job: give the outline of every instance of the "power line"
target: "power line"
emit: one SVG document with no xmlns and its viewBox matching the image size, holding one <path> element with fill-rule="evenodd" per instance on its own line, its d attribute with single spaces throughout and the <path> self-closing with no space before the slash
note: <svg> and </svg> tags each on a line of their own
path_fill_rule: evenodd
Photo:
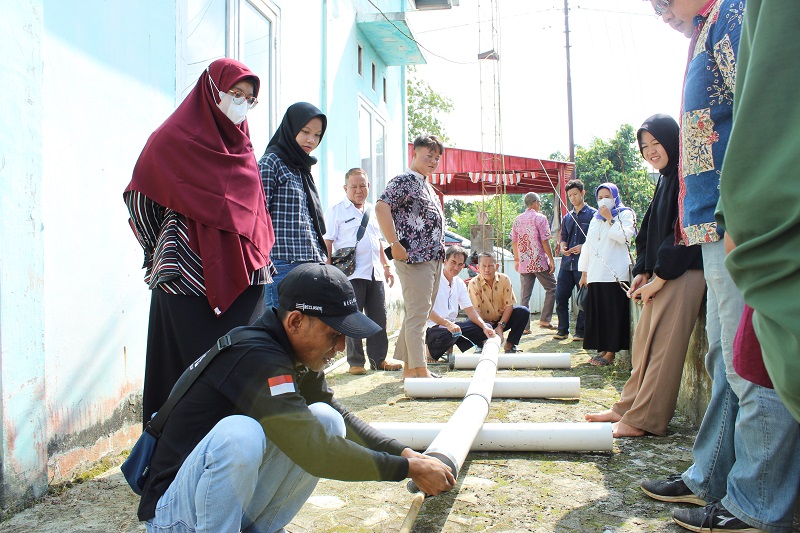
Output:
<svg viewBox="0 0 800 533">
<path fill-rule="evenodd" d="M 431 29 L 432 30 L 417 31 L 418 34 L 430 33 L 440 31 L 476 25 L 480 25 L 481 23 L 490 22 L 490 20 L 477 20 L 479 21 L 470 22 L 462 24 Z M 550 8 L 543 10 L 520 13 L 501 18 L 498 20 L 507 19 L 512 19 L 527 15 L 531 15 L 553 11 L 558 11 L 558 8 Z"/>
<path fill-rule="evenodd" d="M 576 6 L 570 9 L 577 9 L 585 11 L 590 11 L 606 13 L 621 14 L 625 15 L 640 16 L 648 18 L 652 18 L 652 14 L 642 13 L 638 13 L 627 11 L 608 10 L 602 9 L 591 8 L 587 8 L 580 6 Z"/>
<path fill-rule="evenodd" d="M 468 65 L 477 63 L 477 59 L 473 61 L 466 62 L 456 61 L 440 55 L 426 47 L 412 36 L 407 34 L 391 20 L 386 15 L 372 0 L 367 0 L 380 14 L 385 20 L 391 24 L 404 36 L 431 54 L 439 58 L 454 64 Z"/>
</svg>

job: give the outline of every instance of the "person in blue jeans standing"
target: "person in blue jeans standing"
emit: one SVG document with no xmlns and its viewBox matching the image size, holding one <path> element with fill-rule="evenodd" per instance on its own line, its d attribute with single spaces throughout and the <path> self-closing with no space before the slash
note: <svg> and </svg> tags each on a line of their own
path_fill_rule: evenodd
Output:
<svg viewBox="0 0 800 533">
<path fill-rule="evenodd" d="M 317 107 L 305 102 L 298 102 L 288 108 L 278 129 L 272 137 L 264 154 L 258 164 L 267 204 L 267 209 L 271 216 L 276 241 L 270 256 L 275 270 L 272 277 L 273 281 L 265 291 L 266 309 L 277 305 L 278 297 L 277 289 L 280 282 L 291 270 L 303 263 L 325 263 L 327 248 L 323 238 L 326 230 L 321 203 L 310 169 L 318 160 L 309 154 L 319 146 L 328 124 L 326 117 Z"/>
<path fill-rule="evenodd" d="M 774 390 L 750 382 L 738 375 L 733 367 L 733 343 L 743 308 L 743 299 L 725 266 L 724 229 L 715 222 L 714 212 L 719 198 L 720 173 L 733 123 L 733 103 L 736 63 L 745 3 L 740 0 L 651 0 L 657 14 L 675 28 L 675 21 L 693 21 L 694 29 L 685 81 L 681 117 L 681 142 L 679 210 L 680 240 L 689 246 L 701 246 L 707 290 L 707 332 L 709 347 L 704 363 L 712 382 L 711 397 L 693 447 L 694 464 L 681 474 L 642 483 L 643 492 L 660 501 L 691 503 L 704 507 L 676 509 L 672 516 L 676 523 L 691 531 L 767 531 L 773 533 L 792 532 L 792 515 L 800 487 L 800 439 L 797 424 Z"/>
<path fill-rule="evenodd" d="M 555 299 L 558 319 L 558 329 L 554 339 L 561 340 L 568 338 L 570 320 L 569 301 L 574 290 L 579 284 L 581 274 L 577 266 L 582 246 L 585 241 L 589 225 L 596 212 L 594 208 L 585 203 L 584 199 L 585 195 L 584 184 L 580 179 L 573 179 L 566 184 L 566 193 L 574 208 L 562 219 L 560 242 L 559 246 L 562 257 L 557 283 Z M 585 317 L 583 310 L 579 310 L 576 321 L 574 341 L 583 341 Z"/>
</svg>

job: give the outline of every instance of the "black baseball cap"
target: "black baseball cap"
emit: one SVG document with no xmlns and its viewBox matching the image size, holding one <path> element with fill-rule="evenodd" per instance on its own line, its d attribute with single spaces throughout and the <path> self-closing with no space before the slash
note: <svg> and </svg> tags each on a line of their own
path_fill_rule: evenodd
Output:
<svg viewBox="0 0 800 533">
<path fill-rule="evenodd" d="M 379 332 L 381 327 L 359 311 L 354 291 L 350 282 L 344 274 L 335 266 L 319 263 L 304 263 L 294 268 L 278 285 L 278 302 L 281 309 L 288 311 L 298 310 L 304 314 L 316 317 L 338 332 L 353 338 L 366 338 Z"/>
</svg>

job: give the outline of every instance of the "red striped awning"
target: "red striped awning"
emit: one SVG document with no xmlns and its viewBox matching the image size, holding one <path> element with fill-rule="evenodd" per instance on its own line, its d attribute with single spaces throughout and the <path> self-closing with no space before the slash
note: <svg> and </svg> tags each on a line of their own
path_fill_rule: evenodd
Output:
<svg viewBox="0 0 800 533">
<path fill-rule="evenodd" d="M 562 198 L 566 198 L 564 187 L 574 171 L 574 163 L 483 152 L 452 148 L 446 148 L 436 172 L 429 176 L 429 180 L 441 196 L 457 196 L 505 194 L 523 194 L 528 192 L 553 193 L 556 188 Z M 409 143 L 408 147 L 409 163 L 413 153 L 413 144 Z"/>
</svg>

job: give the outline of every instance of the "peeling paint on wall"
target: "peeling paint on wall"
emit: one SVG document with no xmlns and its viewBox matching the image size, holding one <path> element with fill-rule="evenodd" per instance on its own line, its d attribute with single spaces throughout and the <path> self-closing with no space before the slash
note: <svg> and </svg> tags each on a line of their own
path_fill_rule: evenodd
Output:
<svg viewBox="0 0 800 533">
<path fill-rule="evenodd" d="M 141 434 L 142 396 L 138 393 L 123 400 L 110 417 L 79 432 L 55 437 L 48 442 L 48 478 L 51 483 L 69 480 L 99 463 L 103 458 L 120 454 L 123 450 L 131 448 Z"/>
<path fill-rule="evenodd" d="M 59 433 L 49 437 L 47 445 L 47 455 L 49 459 L 55 455 L 79 448 L 92 446 L 101 438 L 106 437 L 127 426 L 133 425 L 141 429 L 142 405 L 142 397 L 141 392 L 123 394 L 122 398 L 104 400 L 83 406 L 77 416 L 75 412 L 60 412 L 54 415 L 57 419 L 51 421 L 51 426 L 60 428 Z M 110 412 L 108 417 L 96 417 L 96 412 Z M 114 409 L 106 409 L 109 404 L 116 405 Z M 90 424 L 85 424 L 89 420 L 99 420 Z"/>
</svg>

